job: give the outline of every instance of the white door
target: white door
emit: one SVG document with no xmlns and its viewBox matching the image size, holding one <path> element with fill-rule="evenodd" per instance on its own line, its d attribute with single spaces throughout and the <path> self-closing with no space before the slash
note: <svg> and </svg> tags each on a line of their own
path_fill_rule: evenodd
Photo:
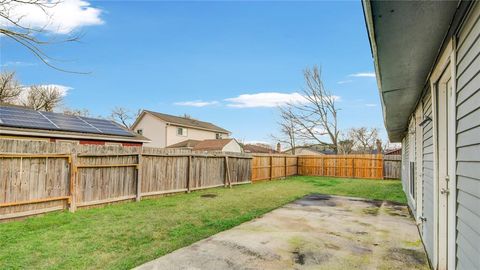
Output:
<svg viewBox="0 0 480 270">
<path fill-rule="evenodd" d="M 449 177 L 450 177 L 448 164 L 449 156 L 449 142 L 451 141 L 448 135 L 449 119 L 449 94 L 451 91 L 451 73 L 448 65 L 436 84 L 436 98 L 437 102 L 436 106 L 437 124 L 437 170 L 438 170 L 436 182 L 437 182 L 437 218 L 437 269 L 447 269 L 448 261 L 448 217 L 450 213 L 448 206 L 449 194 Z"/>
</svg>

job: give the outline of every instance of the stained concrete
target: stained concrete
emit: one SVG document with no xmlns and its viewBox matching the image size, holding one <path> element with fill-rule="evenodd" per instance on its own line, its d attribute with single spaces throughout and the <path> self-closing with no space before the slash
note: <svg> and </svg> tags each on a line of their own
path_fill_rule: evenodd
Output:
<svg viewBox="0 0 480 270">
<path fill-rule="evenodd" d="M 416 227 L 405 206 L 387 202 L 323 195 L 310 195 L 271 212 L 259 218 L 208 238 L 147 263 L 137 268 L 142 270 L 153 269 L 332 269 L 429 269 L 425 253 Z"/>
</svg>

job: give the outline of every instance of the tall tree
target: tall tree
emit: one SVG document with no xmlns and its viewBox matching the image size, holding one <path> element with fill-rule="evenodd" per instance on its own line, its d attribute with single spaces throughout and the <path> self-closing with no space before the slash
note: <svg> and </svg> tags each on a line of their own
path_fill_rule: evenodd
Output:
<svg viewBox="0 0 480 270">
<path fill-rule="evenodd" d="M 80 36 L 78 34 L 70 33 L 67 34 L 67 38 L 61 39 L 55 38 L 47 34 L 46 28 L 48 27 L 48 23 L 41 27 L 33 27 L 25 18 L 30 15 L 26 13 L 33 10 L 42 12 L 48 18 L 52 17 L 52 13 L 55 6 L 63 2 L 62 0 L 0 0 L 0 35 L 4 36 L 14 41 L 28 50 L 42 62 L 46 65 L 57 70 L 76 73 L 82 73 L 84 72 L 68 71 L 51 63 L 56 60 L 48 56 L 44 51 L 42 47 L 50 44 L 64 42 L 70 42 L 79 40 Z M 25 14 L 19 13 L 18 7 L 23 7 Z"/>
<path fill-rule="evenodd" d="M 295 148 L 297 144 L 297 135 L 299 128 L 297 122 L 296 124 L 295 116 L 293 113 L 293 108 L 290 106 L 279 107 L 280 115 L 280 119 L 278 122 L 280 129 L 280 136 L 272 135 L 273 139 L 280 143 L 288 146 L 292 150 L 292 154 L 295 154 Z"/>
<path fill-rule="evenodd" d="M 338 109 L 336 106 L 336 97 L 328 90 L 325 87 L 321 77 L 321 70 L 315 65 L 312 69 L 308 68 L 304 70 L 304 77 L 306 88 L 303 90 L 304 102 L 297 102 L 288 104 L 293 108 L 291 115 L 295 122 L 299 127 L 298 134 L 301 139 L 325 145 L 330 145 L 336 153 L 338 150 L 338 140 L 339 136 L 338 121 Z M 328 141 L 323 138 L 326 136 L 330 139 Z"/>
<path fill-rule="evenodd" d="M 63 102 L 63 96 L 61 91 L 58 87 L 54 86 L 44 85 L 33 85 L 28 88 L 26 98 L 19 102 L 24 106 L 29 107 L 35 110 L 48 111 L 52 111 Z"/>
<path fill-rule="evenodd" d="M 0 103 L 5 103 L 12 104 L 16 102 L 21 94 L 22 88 L 20 84 L 16 78 L 15 72 L 5 72 L 7 71 L 0 73 Z"/>
<path fill-rule="evenodd" d="M 376 142 L 378 138 L 378 129 L 374 128 L 361 127 L 359 128 L 351 128 L 348 133 L 349 138 L 354 141 L 356 151 L 364 153 L 368 153 L 375 149 L 376 145 Z"/>
<path fill-rule="evenodd" d="M 66 115 L 77 116 L 90 117 L 91 115 L 89 110 L 87 109 L 78 109 L 64 108 L 63 113 Z"/>
<path fill-rule="evenodd" d="M 133 123 L 138 117 L 141 113 L 143 111 L 140 109 L 134 112 L 131 111 L 126 108 L 117 106 L 112 110 L 109 118 L 112 120 L 121 124 L 125 127 L 129 129 L 130 129 Z"/>
</svg>

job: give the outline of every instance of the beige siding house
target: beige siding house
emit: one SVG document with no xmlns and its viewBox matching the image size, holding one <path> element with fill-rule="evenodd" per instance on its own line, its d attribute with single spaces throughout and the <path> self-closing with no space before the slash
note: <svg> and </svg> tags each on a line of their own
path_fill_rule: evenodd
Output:
<svg viewBox="0 0 480 270">
<path fill-rule="evenodd" d="M 211 123 L 185 117 L 180 117 L 156 112 L 144 110 L 140 115 L 132 126 L 132 130 L 151 139 L 151 143 L 146 143 L 145 146 L 163 148 L 188 140 L 197 140 L 199 141 L 217 139 L 227 138 L 231 135 L 229 131 Z"/>
</svg>

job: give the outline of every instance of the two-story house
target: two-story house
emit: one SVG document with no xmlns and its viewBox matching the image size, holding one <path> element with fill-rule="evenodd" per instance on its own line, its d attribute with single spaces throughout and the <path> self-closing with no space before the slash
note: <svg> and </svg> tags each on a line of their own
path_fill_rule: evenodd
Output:
<svg viewBox="0 0 480 270">
<path fill-rule="evenodd" d="M 132 130 L 151 139 L 151 143 L 147 143 L 144 145 L 151 147 L 158 147 L 162 148 L 188 140 L 197 140 L 199 141 L 217 139 L 228 138 L 231 133 L 227 130 L 208 122 L 201 121 L 188 117 L 181 117 L 145 110 L 144 109 L 132 126 Z"/>
</svg>

